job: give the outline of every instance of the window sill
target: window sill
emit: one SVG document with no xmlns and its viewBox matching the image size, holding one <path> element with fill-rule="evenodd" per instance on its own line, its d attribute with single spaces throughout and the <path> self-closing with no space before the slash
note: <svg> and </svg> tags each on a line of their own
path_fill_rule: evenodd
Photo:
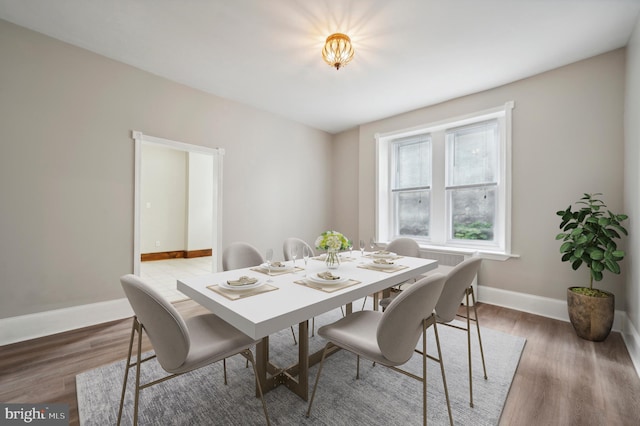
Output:
<svg viewBox="0 0 640 426">
<path fill-rule="evenodd" d="M 471 256 L 477 253 L 481 258 L 489 260 L 505 261 L 511 258 L 518 258 L 521 256 L 517 254 L 487 250 L 455 247 L 435 245 L 428 245 L 420 244 L 420 249 L 422 250 L 442 253 L 451 254 L 459 254 L 467 256 Z"/>
</svg>

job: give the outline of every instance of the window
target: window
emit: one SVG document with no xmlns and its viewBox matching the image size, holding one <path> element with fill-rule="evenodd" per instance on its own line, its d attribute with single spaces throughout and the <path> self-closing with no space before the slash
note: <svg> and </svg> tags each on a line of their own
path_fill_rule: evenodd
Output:
<svg viewBox="0 0 640 426">
<path fill-rule="evenodd" d="M 501 107 L 438 123 L 377 136 L 377 209 L 376 234 L 379 241 L 389 241 L 400 236 L 412 237 L 424 246 L 436 246 L 504 253 L 508 254 L 510 249 L 510 156 L 511 110 L 514 104 L 510 102 Z"/>
<path fill-rule="evenodd" d="M 394 230 L 396 235 L 423 237 L 429 237 L 430 215 L 431 163 L 431 138 L 427 134 L 393 141 L 393 164 L 395 172 L 392 176 L 391 190 L 393 197 L 392 201 L 394 214 Z"/>
</svg>

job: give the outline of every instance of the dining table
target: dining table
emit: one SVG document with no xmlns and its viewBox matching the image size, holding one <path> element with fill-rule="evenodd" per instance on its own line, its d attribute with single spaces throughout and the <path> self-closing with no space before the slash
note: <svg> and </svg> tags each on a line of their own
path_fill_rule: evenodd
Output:
<svg viewBox="0 0 640 426">
<path fill-rule="evenodd" d="M 258 376 L 263 391 L 267 392 L 283 384 L 304 400 L 308 400 L 309 367 L 320 361 L 322 350 L 309 355 L 309 319 L 344 306 L 346 316 L 352 312 L 352 302 L 382 292 L 388 293 L 390 288 L 434 269 L 438 266 L 436 260 L 401 256 L 395 256 L 391 262 L 395 267 L 374 263 L 373 253 L 341 252 L 341 263 L 337 269 L 328 269 L 321 256 L 309 259 L 305 269 L 303 260 L 298 260 L 295 268 L 292 261 L 279 263 L 277 268 L 269 270 L 268 266 L 262 266 L 219 272 L 177 280 L 177 289 L 256 341 L 256 364 Z M 298 350 L 297 363 L 286 367 L 276 366 L 269 358 L 269 335 L 298 324 Z M 247 290 L 233 285 L 248 279 Z M 328 271 L 332 275 L 324 275 Z"/>
</svg>

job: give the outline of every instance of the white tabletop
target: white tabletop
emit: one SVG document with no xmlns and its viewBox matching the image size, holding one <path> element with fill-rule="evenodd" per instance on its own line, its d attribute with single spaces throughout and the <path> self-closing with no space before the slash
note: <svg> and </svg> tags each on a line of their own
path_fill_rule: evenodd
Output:
<svg viewBox="0 0 640 426">
<path fill-rule="evenodd" d="M 437 260 L 406 257 L 397 260 L 396 264 L 408 266 L 408 268 L 392 273 L 357 267 L 364 262 L 372 262 L 369 258 L 360 258 L 360 252 L 353 251 L 355 261 L 343 261 L 338 270 L 331 270 L 334 274 L 356 280 L 362 283 L 329 293 L 294 283 L 294 281 L 303 279 L 305 275 L 327 270 L 323 261 L 309 260 L 308 270 L 268 277 L 270 276 L 254 271 L 249 268 L 216 273 L 178 280 L 177 289 L 249 336 L 256 340 L 356 300 L 400 283 L 436 268 Z M 236 279 L 243 275 L 254 277 L 264 281 L 271 278 L 271 284 L 279 289 L 236 300 L 230 300 L 206 287 L 232 279 Z M 296 265 L 304 268 L 303 260 L 297 260 Z"/>
</svg>

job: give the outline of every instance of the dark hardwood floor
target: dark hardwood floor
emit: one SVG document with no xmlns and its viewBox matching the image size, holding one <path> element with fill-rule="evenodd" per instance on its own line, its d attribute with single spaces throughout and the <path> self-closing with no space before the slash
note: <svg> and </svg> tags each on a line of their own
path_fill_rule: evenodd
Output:
<svg viewBox="0 0 640 426">
<path fill-rule="evenodd" d="M 576 337 L 570 324 L 534 315 L 486 304 L 478 304 L 481 326 L 525 337 L 527 342 L 499 424 L 507 425 L 640 425 L 640 382 L 619 332 L 613 333 L 602 343 L 589 342 Z M 79 424 L 76 399 L 75 374 L 126 358 L 131 321 L 127 319 L 33 340 L 0 347 L 0 401 L 20 403 L 67 403 L 70 408 L 71 425 Z M 175 304 L 182 314 L 188 316 L 206 311 L 192 300 Z M 145 350 L 151 349 L 149 343 L 145 341 Z"/>
</svg>

